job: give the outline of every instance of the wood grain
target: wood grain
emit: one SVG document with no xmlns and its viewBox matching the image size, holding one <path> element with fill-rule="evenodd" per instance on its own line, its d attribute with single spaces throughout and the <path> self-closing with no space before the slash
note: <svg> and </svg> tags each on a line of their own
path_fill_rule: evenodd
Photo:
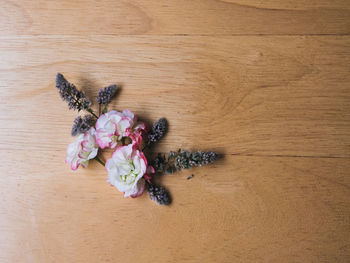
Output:
<svg viewBox="0 0 350 263">
<path fill-rule="evenodd" d="M 124 35 L 147 34 L 164 34 L 168 35 L 181 34 L 241 35 L 262 34 L 350 34 L 350 6 L 347 0 L 328 1 L 304 0 L 291 1 L 271 0 L 267 1 L 249 0 L 226 0 L 158 1 L 140 0 L 118 1 L 111 0 L 103 1 L 83 0 L 73 1 L 67 0 L 55 1 L 39 0 L 33 1 L 29 0 L 13 1 L 2 1 L 0 12 L 0 33 L 9 35 L 26 34 L 33 34 L 37 35 L 46 34 L 54 35 L 59 34 L 76 34 L 80 35 L 101 34 L 120 34 Z"/>
<path fill-rule="evenodd" d="M 40 1 L 0 1 L 0 188 L 0 262 L 284 262 L 350 262 L 350 7 L 348 1 L 212 0 L 196 1 Z M 54 83 L 56 72 L 60 72 L 93 98 L 101 87 L 114 83 L 122 85 L 122 90 L 111 106 L 116 109 L 131 109 L 147 122 L 166 116 L 170 124 L 168 135 L 148 154 L 184 148 L 192 150 L 216 150 L 222 157 L 213 165 L 157 178 L 173 195 L 173 205 L 162 207 L 150 201 L 147 195 L 134 199 L 124 199 L 121 193 L 106 183 L 106 170 L 92 161 L 88 168 L 72 172 L 64 162 L 67 145 L 74 140 L 70 135 L 71 124 L 77 113 L 69 110 L 59 97 Z M 105 152 L 103 158 L 108 159 L 111 152 Z M 193 179 L 185 180 L 192 173 Z"/>
<path fill-rule="evenodd" d="M 1 192 L 0 204 L 3 210 L 1 220 L 2 229 L 1 242 L 2 260 L 12 262 L 138 262 L 152 262 L 156 260 L 163 262 L 304 262 L 346 262 L 349 257 L 349 226 L 350 222 L 349 181 L 348 171 L 350 167 L 348 159 L 326 158 L 260 157 L 227 156 L 212 166 L 162 178 L 162 182 L 170 188 L 174 198 L 174 204 L 169 207 L 160 207 L 151 202 L 145 195 L 137 199 L 124 199 L 121 194 L 105 182 L 106 172 L 96 164 L 92 164 L 89 169 L 80 170 L 73 174 L 63 165 L 64 151 L 46 151 L 20 152 L 14 151 L 0 151 L 1 159 L 7 159 L 8 165 L 1 165 L 1 184 L 12 191 Z M 17 159 L 31 160 L 27 167 L 18 164 Z M 192 180 L 185 180 L 190 173 L 196 174 Z M 23 253 L 15 253 L 19 247 Z"/>
<path fill-rule="evenodd" d="M 128 107 L 150 122 L 165 115 L 170 121 L 170 132 L 162 144 L 169 150 L 178 147 L 207 149 L 212 148 L 227 154 L 305 156 L 318 157 L 350 157 L 350 91 L 349 86 L 350 38 L 346 36 L 329 39 L 328 37 L 137 37 L 92 36 L 88 38 L 74 37 L 26 37 L 4 38 L 0 44 L 2 104 L 0 108 L 28 108 L 27 112 L 9 111 L 0 134 L 12 142 L 3 147 L 21 149 L 26 142 L 33 149 L 63 149 L 70 140 L 68 136 L 75 113 L 67 111 L 65 103 L 60 101 L 54 86 L 55 73 L 62 72 L 74 83 L 86 89 L 91 96 L 95 96 L 99 88 L 112 83 L 121 83 L 123 88 L 113 107 L 122 109 Z M 20 136 L 24 132 L 29 132 L 39 136 L 30 142 Z M 52 138 L 52 132 L 60 135 Z M 47 119 L 46 123 L 36 120 Z M 21 129 L 13 129 L 20 125 Z M 18 118 L 22 120 L 19 125 Z"/>
</svg>

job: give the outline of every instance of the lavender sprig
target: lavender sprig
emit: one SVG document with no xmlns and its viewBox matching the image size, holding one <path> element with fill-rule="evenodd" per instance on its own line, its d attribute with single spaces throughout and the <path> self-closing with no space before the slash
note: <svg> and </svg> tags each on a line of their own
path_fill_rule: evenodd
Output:
<svg viewBox="0 0 350 263">
<path fill-rule="evenodd" d="M 68 82 L 61 73 L 58 73 L 56 77 L 56 87 L 59 91 L 61 98 L 68 103 L 69 109 L 72 109 L 80 111 L 83 110 L 89 110 L 92 103 L 89 99 L 87 99 L 84 92 L 77 89 L 74 84 Z"/>
<path fill-rule="evenodd" d="M 169 205 L 171 202 L 171 198 L 168 191 L 163 187 L 152 184 L 147 183 L 147 191 L 149 194 L 151 200 L 161 205 Z"/>
<path fill-rule="evenodd" d="M 193 167 L 201 166 L 209 164 L 214 162 L 217 158 L 217 154 L 211 151 L 207 152 L 198 151 L 194 152 L 190 152 L 186 150 L 180 150 L 177 152 L 170 151 L 167 156 L 160 154 L 152 161 L 152 165 L 157 172 L 164 172 L 170 174 L 183 169 L 189 169 Z"/>
<path fill-rule="evenodd" d="M 217 154 L 214 152 L 205 152 L 199 151 L 191 153 L 187 151 L 183 151 L 179 152 L 175 159 L 174 165 L 178 170 L 185 169 L 189 169 L 192 167 L 201 166 L 206 165 L 213 162 L 217 159 Z"/>
<path fill-rule="evenodd" d="M 79 116 L 75 119 L 72 127 L 71 134 L 73 136 L 75 136 L 79 134 L 84 133 L 90 129 L 94 124 L 95 123 L 95 119 L 90 115 L 86 115 L 82 118 L 83 117 Z"/>
<path fill-rule="evenodd" d="M 165 118 L 161 118 L 152 125 L 152 129 L 151 130 L 148 134 L 148 144 L 154 143 L 160 140 L 165 134 L 167 130 L 167 121 Z"/>
<path fill-rule="evenodd" d="M 115 85 L 111 85 L 104 88 L 105 89 L 100 89 L 99 93 L 98 94 L 98 98 L 97 96 L 96 100 L 100 105 L 102 104 L 106 105 L 109 104 L 112 99 L 116 94 L 117 88 L 119 88 Z"/>
</svg>

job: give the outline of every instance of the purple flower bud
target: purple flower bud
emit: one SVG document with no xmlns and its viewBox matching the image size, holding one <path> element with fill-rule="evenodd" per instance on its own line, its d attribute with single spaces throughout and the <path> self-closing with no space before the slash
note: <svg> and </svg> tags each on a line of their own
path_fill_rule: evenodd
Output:
<svg viewBox="0 0 350 263">
<path fill-rule="evenodd" d="M 61 98 L 68 103 L 69 109 L 72 109 L 80 111 L 81 110 L 85 110 L 91 107 L 91 101 L 87 99 L 84 92 L 77 89 L 74 84 L 68 82 L 61 73 L 58 73 L 56 77 L 56 87 L 59 91 Z"/>
</svg>

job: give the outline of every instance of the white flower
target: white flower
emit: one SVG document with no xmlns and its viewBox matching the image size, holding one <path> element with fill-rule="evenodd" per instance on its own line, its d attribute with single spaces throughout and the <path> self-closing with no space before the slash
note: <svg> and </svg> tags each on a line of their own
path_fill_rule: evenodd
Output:
<svg viewBox="0 0 350 263">
<path fill-rule="evenodd" d="M 137 123 L 137 118 L 134 113 L 129 110 L 125 110 L 121 112 L 113 110 L 104 114 L 99 117 L 96 123 L 96 140 L 98 144 L 102 149 L 106 148 L 112 148 L 116 147 L 118 142 L 124 137 L 129 137 L 135 142 L 139 144 L 142 139 L 142 134 L 147 128 L 144 123 Z"/>
<path fill-rule="evenodd" d="M 103 149 L 107 147 L 109 148 L 113 148 L 117 145 L 118 139 L 118 135 L 117 124 L 122 118 L 121 113 L 117 111 L 112 110 L 104 114 L 99 117 L 96 123 L 96 140 L 99 146 Z"/>
<path fill-rule="evenodd" d="M 140 196 L 143 192 L 145 188 L 145 180 L 141 177 L 146 173 L 147 167 L 147 161 L 143 153 L 135 148 L 132 144 L 125 146 L 121 146 L 117 147 L 111 158 L 107 161 L 105 166 L 108 173 L 108 182 L 112 185 L 116 187 L 119 191 L 124 192 L 124 197 L 136 197 Z"/>
<path fill-rule="evenodd" d="M 95 158 L 97 154 L 98 150 L 98 145 L 96 144 L 95 135 L 95 130 L 94 128 L 90 128 L 90 130 L 78 136 L 77 140 L 69 145 L 67 151 L 67 155 L 66 162 L 71 164 L 71 170 L 75 170 L 79 167 L 80 163 L 85 168 L 88 164 L 88 160 Z"/>
</svg>

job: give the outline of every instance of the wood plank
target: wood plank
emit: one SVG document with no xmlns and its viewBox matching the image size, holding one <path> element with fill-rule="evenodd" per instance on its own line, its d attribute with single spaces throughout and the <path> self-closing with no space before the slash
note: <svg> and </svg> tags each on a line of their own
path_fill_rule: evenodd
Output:
<svg viewBox="0 0 350 263">
<path fill-rule="evenodd" d="M 350 7 L 348 0 L 327 1 L 329 0 L 293 1 L 275 0 L 265 1 L 251 0 L 247 1 L 239 0 L 229 0 L 157 1 L 141 0 L 119 1 L 110 0 L 106 1 L 81 0 L 75 1 L 66 0 L 58 1 L 36 0 L 37 1 L 27 0 L 18 1 L 2 0 L 0 12 L 0 34 L 5 35 L 32 34 L 36 35 L 47 34 L 76 34 L 80 35 L 101 34 L 133 35 L 144 34 L 196 34 L 229 35 L 236 34 L 240 35 L 269 34 L 350 34 Z"/>
<path fill-rule="evenodd" d="M 2 213 L 0 220 L 0 261 L 5 262 L 152 262 L 156 260 L 162 262 L 281 262 L 347 262 L 350 257 L 349 249 L 350 199 L 349 159 L 319 158 L 259 157 L 226 156 L 213 165 L 164 177 L 160 180 L 172 191 L 174 201 L 171 207 L 161 207 L 148 200 L 145 195 L 137 199 L 124 199 L 120 193 L 106 183 L 106 173 L 102 167 L 93 162 L 89 168 L 72 172 L 61 162 L 66 152 L 55 149 L 59 151 L 37 151 L 0 150 L 0 185 L 7 190 L 0 192 L 0 205 Z M 185 180 L 192 172 L 195 176 L 190 180 Z"/>
<path fill-rule="evenodd" d="M 0 225 L 0 262 L 209 262 L 277 262 L 350 262 L 350 53 L 350 6 L 348 0 L 194 0 L 190 1 L 112 0 L 59 0 L 0 0 Z M 145 151 L 149 159 L 156 153 L 183 148 L 194 150 L 216 150 L 222 157 L 214 164 L 155 179 L 170 190 L 174 200 L 170 207 L 162 207 L 150 201 L 147 193 L 136 199 L 126 199 L 106 182 L 107 172 L 96 162 L 90 162 L 89 167 L 74 172 L 64 163 L 67 145 L 74 140 L 70 135 L 71 123 L 78 113 L 68 110 L 54 86 L 55 74 L 59 71 L 93 98 L 101 87 L 114 83 L 122 85 L 122 91 L 110 107 L 117 109 L 129 108 L 150 123 L 160 117 L 166 117 L 170 122 L 169 132 L 155 148 Z M 102 159 L 107 160 L 112 153 L 110 149 L 102 154 Z"/>
<path fill-rule="evenodd" d="M 112 83 L 119 83 L 123 85 L 122 93 L 111 107 L 120 109 L 129 108 L 146 120 L 152 121 L 164 116 L 170 121 L 170 131 L 157 150 L 167 151 L 178 147 L 193 149 L 214 149 L 224 154 L 303 156 L 349 158 L 350 154 L 350 76 L 349 72 L 350 52 L 350 40 L 349 36 L 337 37 L 260 37 L 148 36 L 132 36 L 120 37 L 99 35 L 90 37 L 66 36 L 40 36 L 2 37 L 0 43 L 0 85 L 1 89 L 0 110 L 7 113 L 0 116 L 0 149 L 53 150 L 64 149 L 71 140 L 69 133 L 75 113 L 68 110 L 65 104 L 61 102 L 54 87 L 55 72 L 63 72 L 69 80 L 86 89 L 89 95 L 96 94 L 99 88 Z"/>
</svg>

